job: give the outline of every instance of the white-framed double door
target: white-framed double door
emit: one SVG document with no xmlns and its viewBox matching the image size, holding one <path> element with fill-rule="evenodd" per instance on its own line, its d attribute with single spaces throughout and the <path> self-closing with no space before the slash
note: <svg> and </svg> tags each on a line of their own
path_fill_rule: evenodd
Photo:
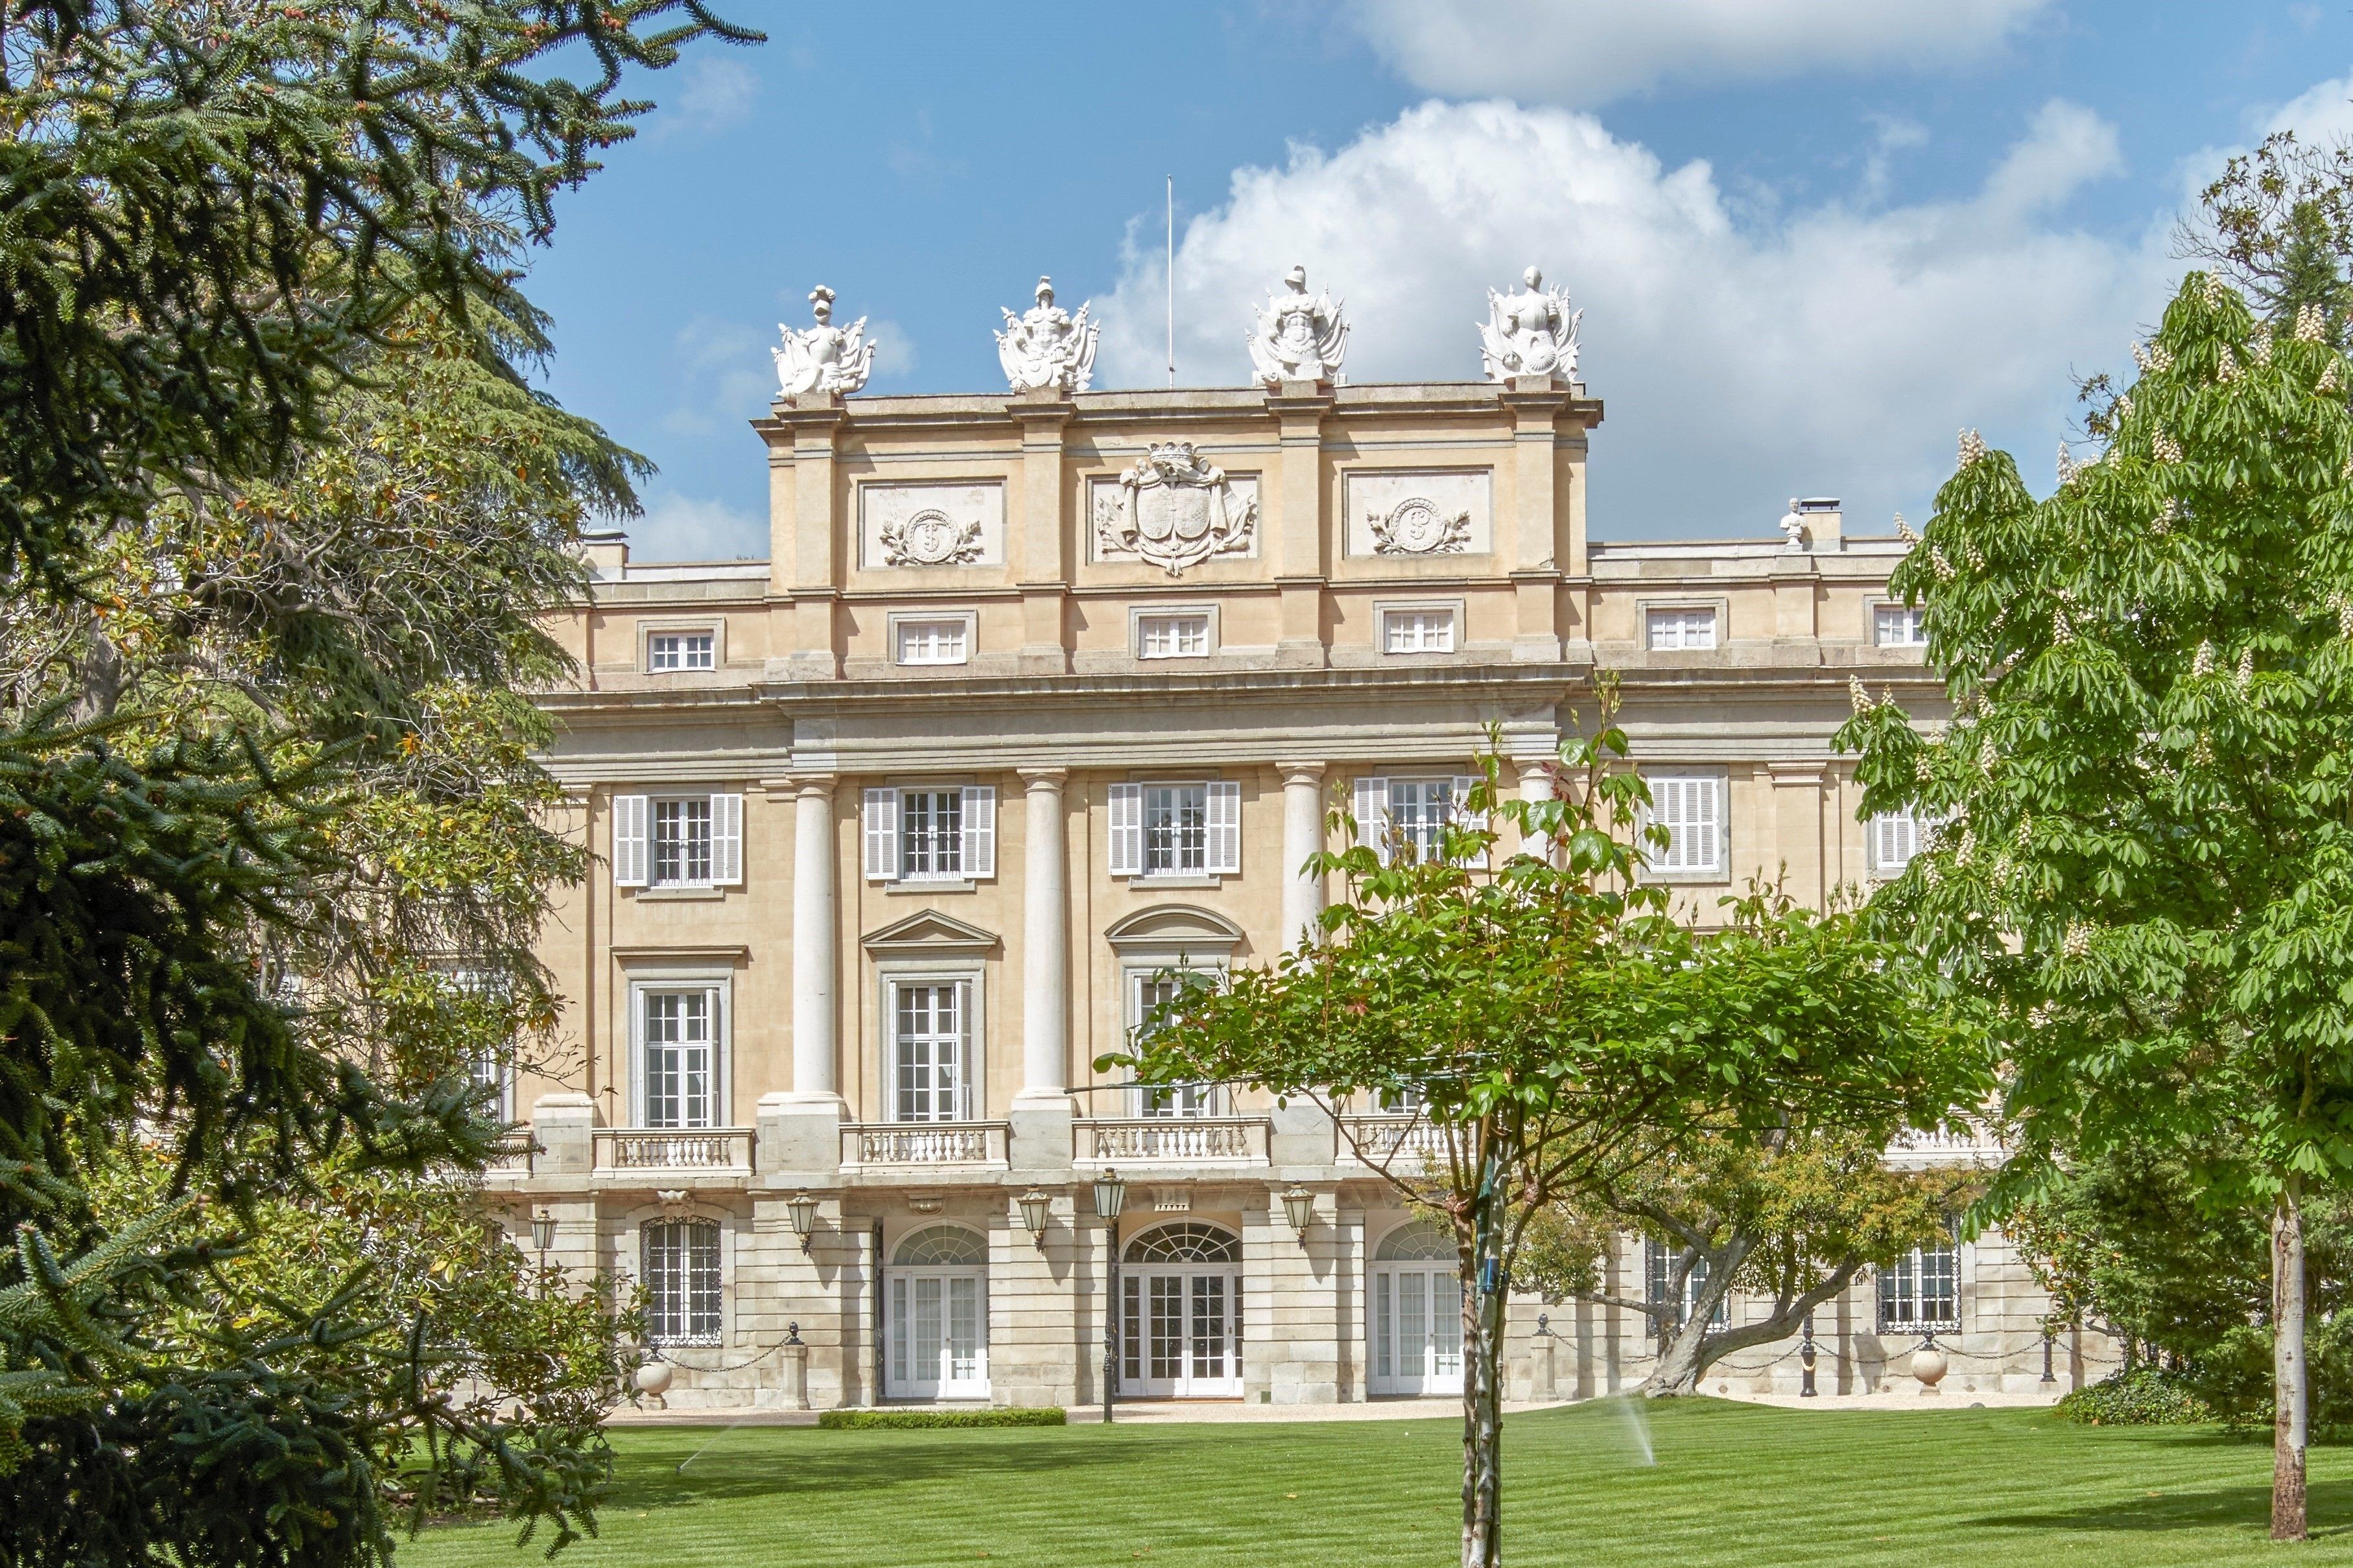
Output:
<svg viewBox="0 0 2353 1568">
<path fill-rule="evenodd" d="M 1122 1349 L 1120 1391 L 1124 1395 L 1202 1398 L 1238 1397 L 1242 1394 L 1240 1271 L 1231 1264 L 1174 1263 L 1124 1266 L 1120 1282 Z"/>
<path fill-rule="evenodd" d="M 893 1268 L 887 1272 L 885 1304 L 887 1356 L 885 1397 L 909 1399 L 972 1399 L 988 1396 L 987 1281 L 982 1268 L 959 1267 L 922 1268 Z"/>
<path fill-rule="evenodd" d="M 1450 1259 L 1374 1264 L 1369 1276 L 1371 1357 L 1369 1391 L 1376 1394 L 1459 1394 L 1462 1388 L 1462 1289 L 1455 1264 Z"/>
</svg>

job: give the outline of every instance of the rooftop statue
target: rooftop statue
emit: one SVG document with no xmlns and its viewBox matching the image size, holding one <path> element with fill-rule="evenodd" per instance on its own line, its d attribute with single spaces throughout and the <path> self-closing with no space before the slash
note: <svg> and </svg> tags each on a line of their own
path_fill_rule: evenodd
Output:
<svg viewBox="0 0 2353 1568">
<path fill-rule="evenodd" d="M 797 331 L 779 323 L 782 342 L 773 352 L 783 396 L 794 397 L 811 392 L 854 394 L 862 388 L 871 374 L 876 345 L 864 340 L 865 317 L 861 317 L 845 331 L 830 324 L 835 291 L 821 283 L 809 293 L 816 325 Z"/>
<path fill-rule="evenodd" d="M 1071 394 L 1088 389 L 1100 327 L 1088 318 L 1088 307 L 1082 303 L 1075 317 L 1056 306 L 1050 278 L 1040 276 L 1035 293 L 1037 304 L 1018 318 L 1008 310 L 1002 310 L 1007 327 L 996 334 L 1000 361 L 1013 392 L 1025 392 L 1054 388 Z"/>
<path fill-rule="evenodd" d="M 1294 265 L 1283 280 L 1283 286 L 1257 314 L 1259 322 L 1247 341 L 1259 381 L 1268 384 L 1294 380 L 1340 382 L 1348 330 L 1339 305 L 1325 293 L 1309 298 L 1303 267 Z"/>
<path fill-rule="evenodd" d="M 1578 346 L 1577 329 L 1583 310 L 1571 311 L 1566 291 L 1544 289 L 1541 270 L 1532 266 L 1524 272 L 1522 290 L 1505 296 L 1490 289 L 1490 319 L 1480 325 L 1483 369 L 1489 379 L 1501 383 L 1515 376 L 1542 376 L 1572 379 L 1576 374 Z"/>
</svg>

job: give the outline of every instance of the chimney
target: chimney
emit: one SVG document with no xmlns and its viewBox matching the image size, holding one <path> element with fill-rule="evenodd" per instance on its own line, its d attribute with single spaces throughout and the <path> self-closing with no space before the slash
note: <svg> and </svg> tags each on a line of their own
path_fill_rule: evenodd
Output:
<svg viewBox="0 0 2353 1568">
<path fill-rule="evenodd" d="M 617 581 L 624 576 L 628 558 L 628 549 L 625 531 L 616 523 L 585 525 L 579 536 L 581 552 L 596 578 L 605 581 Z"/>
<path fill-rule="evenodd" d="M 1839 498 L 1817 497 L 1799 500 L 1794 510 L 1803 521 L 1809 549 L 1818 552 L 1836 552 L 1842 549 L 1841 537 L 1842 518 L 1841 502 Z"/>
</svg>

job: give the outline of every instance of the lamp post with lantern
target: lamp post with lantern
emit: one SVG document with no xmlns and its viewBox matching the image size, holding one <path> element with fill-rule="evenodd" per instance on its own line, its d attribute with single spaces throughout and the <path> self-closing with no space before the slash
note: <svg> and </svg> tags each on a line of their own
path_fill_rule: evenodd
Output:
<svg viewBox="0 0 2353 1568">
<path fill-rule="evenodd" d="M 1107 1169 L 1096 1176 L 1093 1183 L 1093 1196 L 1096 1211 L 1106 1227 L 1106 1255 L 1103 1383 L 1103 1420 L 1107 1425 L 1113 1420 L 1118 1336 L 1118 1220 L 1123 1208 L 1126 1184 L 1115 1170 Z"/>
<path fill-rule="evenodd" d="M 547 1255 L 552 1246 L 557 1225 L 555 1217 L 550 1210 L 543 1206 L 532 1215 L 530 1225 L 533 1244 L 538 1255 L 540 1293 L 544 1296 L 546 1289 Z"/>
</svg>

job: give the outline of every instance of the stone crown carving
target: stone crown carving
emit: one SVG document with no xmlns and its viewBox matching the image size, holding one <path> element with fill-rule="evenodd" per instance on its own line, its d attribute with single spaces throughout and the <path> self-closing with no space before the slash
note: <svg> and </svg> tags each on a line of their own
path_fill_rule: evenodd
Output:
<svg viewBox="0 0 2353 1568">
<path fill-rule="evenodd" d="M 1099 553 L 1131 554 L 1159 566 L 1172 576 L 1217 554 L 1247 553 L 1258 512 L 1255 498 L 1237 505 L 1225 470 L 1203 461 L 1191 442 L 1156 443 L 1120 478 L 1117 492 L 1099 499 L 1095 525 Z"/>
<path fill-rule="evenodd" d="M 1544 289 L 1541 271 L 1532 265 L 1524 274 L 1522 289 L 1507 295 L 1489 289 L 1490 318 L 1480 325 L 1483 373 L 1493 381 L 1505 383 L 1516 376 L 1545 376 L 1566 380 L 1575 376 L 1578 352 L 1577 330 L 1583 310 L 1572 310 L 1566 291 Z"/>
<path fill-rule="evenodd" d="M 864 341 L 865 317 L 860 317 L 846 331 L 831 325 L 833 289 L 820 284 L 810 293 L 815 325 L 797 331 L 779 323 L 782 343 L 772 351 L 783 396 L 792 397 L 813 392 L 854 394 L 862 388 L 870 375 L 877 344 Z"/>
<path fill-rule="evenodd" d="M 1427 498 L 1417 496 L 1401 500 L 1385 513 L 1377 510 L 1367 512 L 1367 521 L 1374 538 L 1376 554 L 1426 554 L 1460 553 L 1465 550 L 1471 531 L 1471 514 L 1467 508 L 1449 514 Z"/>
<path fill-rule="evenodd" d="M 1005 330 L 995 334 L 1001 363 L 1014 393 L 1051 389 L 1070 393 L 1083 392 L 1089 387 L 1100 327 L 1089 319 L 1088 305 L 1082 304 L 1075 316 L 1056 307 L 1050 278 L 1040 276 L 1035 293 L 1036 304 L 1019 317 L 1004 309 Z"/>
<path fill-rule="evenodd" d="M 941 510 L 930 507 L 901 521 L 885 523 L 878 532 L 887 566 L 924 566 L 969 563 L 979 560 L 985 549 L 981 526 L 977 521 L 958 521 Z"/>
<path fill-rule="evenodd" d="M 1308 296 L 1304 267 L 1293 266 L 1267 304 L 1257 310 L 1257 326 L 1246 340 L 1260 382 L 1271 384 L 1288 380 L 1340 382 L 1348 331 L 1340 305 L 1326 294 Z"/>
</svg>

